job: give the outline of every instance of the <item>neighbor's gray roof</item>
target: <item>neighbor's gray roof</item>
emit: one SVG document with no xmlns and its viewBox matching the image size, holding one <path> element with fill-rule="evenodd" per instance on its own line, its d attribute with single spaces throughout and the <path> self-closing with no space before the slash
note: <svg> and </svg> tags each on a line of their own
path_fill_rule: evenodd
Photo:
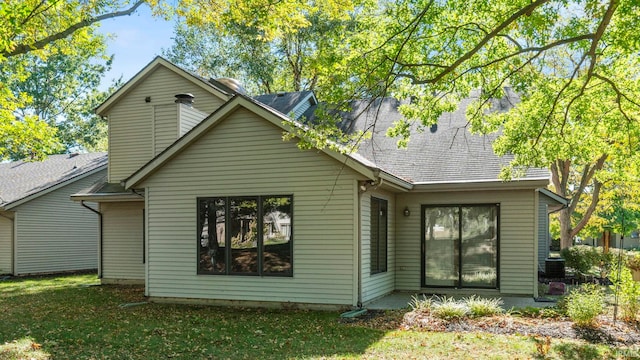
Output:
<svg viewBox="0 0 640 360">
<path fill-rule="evenodd" d="M 443 114 L 438 120 L 437 127 L 419 129 L 415 122 L 411 127 L 411 136 L 407 149 L 398 149 L 397 139 L 386 136 L 386 130 L 402 117 L 397 108 L 401 103 L 397 99 L 385 98 L 372 101 L 357 101 L 352 104 L 352 110 L 343 116 L 344 120 L 341 125 L 347 131 L 367 129 L 372 131 L 372 138 L 362 141 L 357 153 L 373 162 L 381 169 L 413 183 L 444 183 L 496 181 L 503 166 L 507 165 L 513 157 L 509 156 L 498 157 L 493 151 L 492 144 L 498 134 L 483 135 L 470 134 L 464 109 L 473 99 L 464 99 L 455 112 Z M 532 168 L 527 171 L 523 179 L 549 179 L 548 169 Z M 505 111 L 505 102 L 501 100 L 496 103 Z"/>
<path fill-rule="evenodd" d="M 19 161 L 0 164 L 0 207 L 4 207 L 27 197 L 47 190 L 55 186 L 82 176 L 107 165 L 107 152 L 99 153 L 51 155 L 45 160 L 36 162 Z"/>
<path fill-rule="evenodd" d="M 253 97 L 253 99 L 276 110 L 282 114 L 289 115 L 298 104 L 304 99 L 312 93 L 311 91 L 301 91 L 297 92 L 292 92 L 260 95 Z"/>
</svg>

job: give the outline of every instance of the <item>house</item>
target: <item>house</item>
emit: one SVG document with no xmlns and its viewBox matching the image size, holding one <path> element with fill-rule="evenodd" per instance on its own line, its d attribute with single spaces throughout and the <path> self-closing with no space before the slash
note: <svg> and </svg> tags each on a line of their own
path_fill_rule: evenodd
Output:
<svg viewBox="0 0 640 360">
<path fill-rule="evenodd" d="M 538 247 L 546 216 L 546 204 L 559 200 L 544 190 L 550 179 L 545 169 L 530 169 L 524 177 L 507 182 L 498 179 L 499 168 L 510 160 L 493 155 L 490 136 L 472 136 L 464 126 L 464 103 L 457 112 L 443 115 L 437 126 L 414 134 L 407 150 L 398 149 L 394 140 L 384 136 L 386 125 L 399 118 L 396 99 L 383 99 L 371 104 L 354 102 L 354 115 L 344 114 L 344 129 L 368 129 L 377 115 L 378 124 L 356 154 L 337 152 L 329 148 L 301 150 L 295 140 L 283 140 L 283 132 L 304 128 L 303 123 L 312 119 L 317 102 L 312 92 L 273 94 L 250 98 L 229 79 L 203 80 L 158 56 L 96 110 L 109 121 L 109 161 L 107 181 L 73 195 L 73 200 L 97 203 L 102 221 L 99 273 L 103 283 L 145 283 L 145 294 L 153 301 L 186 302 L 257 305 L 358 306 L 395 291 L 499 294 L 537 296 Z"/>
<path fill-rule="evenodd" d="M 107 154 L 103 153 L 52 155 L 42 162 L 19 161 L 0 164 L 0 274 L 20 275 L 96 269 L 98 260 L 98 245 L 96 240 L 99 232 L 97 216 L 80 207 L 69 199 L 71 195 L 90 185 L 106 175 L 107 165 Z"/>
</svg>

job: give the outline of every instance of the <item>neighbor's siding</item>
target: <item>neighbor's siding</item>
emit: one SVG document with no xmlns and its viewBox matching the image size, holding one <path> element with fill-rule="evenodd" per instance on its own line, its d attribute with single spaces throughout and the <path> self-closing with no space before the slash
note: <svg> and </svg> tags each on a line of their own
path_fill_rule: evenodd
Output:
<svg viewBox="0 0 640 360">
<path fill-rule="evenodd" d="M 0 212 L 0 274 L 9 274 L 13 271 L 12 267 L 13 249 L 13 221 L 5 217 L 13 218 L 13 214 L 9 212 Z"/>
<path fill-rule="evenodd" d="M 535 287 L 537 251 L 534 237 L 535 232 L 534 219 L 538 214 L 534 206 L 535 189 L 527 190 L 419 193 L 401 194 L 397 196 L 396 209 L 403 209 L 407 205 L 411 212 L 410 217 L 398 216 L 397 221 L 396 241 L 397 269 L 396 286 L 397 290 L 420 290 L 421 284 L 421 205 L 472 204 L 489 204 L 500 203 L 499 274 L 500 293 L 513 294 L 533 295 Z"/>
<path fill-rule="evenodd" d="M 292 116 L 293 119 L 298 120 L 304 113 L 306 111 L 311 107 L 311 100 L 310 98 L 305 101 L 305 102 L 301 104 L 296 108 L 295 108 L 293 113 Z"/>
<path fill-rule="evenodd" d="M 102 260 L 102 278 L 107 281 L 136 280 L 144 281 L 145 272 L 143 260 L 143 217 L 144 201 L 136 202 L 101 203 L 100 210 L 103 215 L 103 237 Z"/>
<path fill-rule="evenodd" d="M 357 301 L 355 256 L 357 187 L 355 176 L 349 168 L 317 151 L 300 151 L 294 142 L 282 142 L 282 130 L 244 109 L 236 111 L 149 178 L 142 186 L 146 188 L 147 202 L 149 256 L 147 289 L 150 297 L 164 297 L 311 303 L 354 305 Z M 269 277 L 221 275 L 197 275 L 198 238 L 196 234 L 196 198 L 209 196 L 281 195 L 293 194 L 293 277 Z"/>
<path fill-rule="evenodd" d="M 147 78 L 134 88 L 114 105 L 108 113 L 109 125 L 109 182 L 118 182 L 125 179 L 147 162 L 155 155 L 153 144 L 154 138 L 154 107 L 165 105 L 172 105 L 174 115 L 176 112 L 175 95 L 179 93 L 192 93 L 195 97 L 195 102 L 198 109 L 210 114 L 222 104 L 222 100 L 199 86 L 168 69 L 160 67 L 149 74 Z M 177 116 L 170 119 L 164 117 L 163 121 L 170 121 L 167 126 L 173 126 L 173 133 L 177 135 L 178 123 Z M 151 101 L 146 104 L 145 97 L 150 97 Z M 157 113 L 161 109 L 155 109 Z"/>
<path fill-rule="evenodd" d="M 395 223 L 398 215 L 395 205 L 395 195 L 378 190 L 372 193 L 367 192 L 362 195 L 360 203 L 361 213 L 361 231 L 362 245 L 361 249 L 362 299 L 363 304 L 392 292 L 395 288 L 395 234 L 396 230 Z M 387 219 L 388 223 L 387 244 L 387 271 L 383 273 L 371 274 L 370 264 L 371 246 L 370 232 L 371 196 L 386 200 L 388 203 L 388 212 Z"/>
<path fill-rule="evenodd" d="M 70 195 L 89 187 L 105 175 L 106 169 L 91 175 L 18 206 L 13 209 L 16 213 L 16 248 L 15 269 L 16 275 L 24 274 L 92 269 L 96 269 L 98 260 L 98 238 L 99 220 L 96 214 L 83 207 L 77 202 L 70 200 Z"/>
</svg>

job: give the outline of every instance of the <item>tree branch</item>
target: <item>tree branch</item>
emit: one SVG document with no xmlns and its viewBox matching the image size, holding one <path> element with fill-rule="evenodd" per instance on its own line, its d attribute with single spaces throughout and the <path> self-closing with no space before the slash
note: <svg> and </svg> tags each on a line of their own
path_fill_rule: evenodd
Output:
<svg viewBox="0 0 640 360">
<path fill-rule="evenodd" d="M 138 7 L 146 2 L 143 0 L 139 0 L 127 10 L 113 12 L 83 20 L 70 26 L 64 30 L 46 37 L 31 44 L 22 44 L 17 46 L 11 51 L 3 50 L 0 54 L 1 55 L 8 58 L 12 56 L 24 54 L 34 50 L 38 50 L 43 48 L 53 42 L 64 38 L 72 34 L 79 29 L 89 26 L 93 24 L 107 19 L 130 15 L 136 11 Z"/>
<path fill-rule="evenodd" d="M 505 29 L 521 17 L 532 12 L 539 7 L 550 1 L 551 0 L 534 0 L 528 5 L 515 12 L 507 19 L 496 27 L 479 41 L 471 50 L 461 56 L 444 70 L 432 78 L 423 80 L 415 80 L 413 84 L 427 84 L 436 83 L 459 67 L 463 63 L 472 57 L 490 41 L 490 40 L 499 35 L 500 32 Z"/>
<path fill-rule="evenodd" d="M 585 90 L 593 75 L 597 61 L 597 55 L 596 51 L 599 43 L 606 29 L 610 23 L 611 19 L 619 4 L 617 0 L 610 0 L 609 5 L 594 35 L 589 51 L 584 55 L 583 59 L 589 56 L 590 60 L 589 67 L 585 78 L 580 90 L 569 102 L 565 108 L 564 115 L 563 128 L 569 116 L 570 109 L 575 101 L 583 95 Z"/>
</svg>

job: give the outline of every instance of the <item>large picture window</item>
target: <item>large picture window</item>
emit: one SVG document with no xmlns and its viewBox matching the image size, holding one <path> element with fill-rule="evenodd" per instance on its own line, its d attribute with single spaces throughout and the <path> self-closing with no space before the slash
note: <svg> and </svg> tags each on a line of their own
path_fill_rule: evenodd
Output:
<svg viewBox="0 0 640 360">
<path fill-rule="evenodd" d="M 292 196 L 253 196 L 251 197 L 220 197 L 198 198 L 197 202 L 198 212 L 198 274 L 222 274 L 292 276 Z"/>
<path fill-rule="evenodd" d="M 423 286 L 447 287 L 498 288 L 498 221 L 499 205 L 437 206 L 423 206 Z"/>
<path fill-rule="evenodd" d="M 372 197 L 371 200 L 370 236 L 370 241 L 371 247 L 370 252 L 370 268 L 371 274 L 381 273 L 387 271 L 387 200 Z"/>
</svg>

